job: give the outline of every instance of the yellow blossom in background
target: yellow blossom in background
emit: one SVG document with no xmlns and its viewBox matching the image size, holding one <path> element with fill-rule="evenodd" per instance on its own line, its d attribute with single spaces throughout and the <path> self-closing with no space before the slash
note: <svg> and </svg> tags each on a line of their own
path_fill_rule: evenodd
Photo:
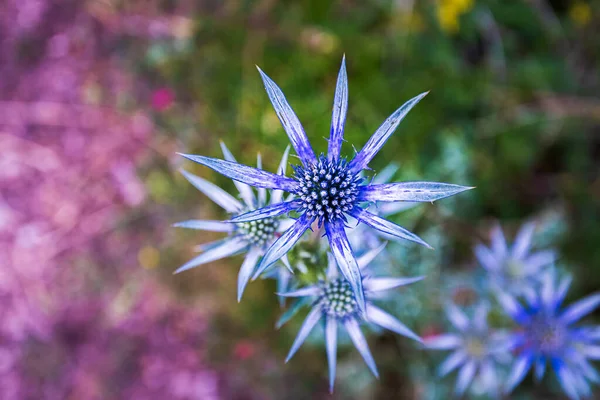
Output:
<svg viewBox="0 0 600 400">
<path fill-rule="evenodd" d="M 591 21 L 592 13 L 590 5 L 582 1 L 576 1 L 571 7 L 569 11 L 570 18 L 572 19 L 575 24 L 582 27 L 587 25 Z"/>
<path fill-rule="evenodd" d="M 459 19 L 461 15 L 469 11 L 474 6 L 474 0 L 439 0 L 437 8 L 437 17 L 441 27 L 445 32 L 453 34 L 459 31 Z"/>
<path fill-rule="evenodd" d="M 160 252 L 155 248 L 151 246 L 144 246 L 139 250 L 138 255 L 138 261 L 143 268 L 148 269 L 153 269 L 157 267 L 159 263 L 160 259 Z"/>
</svg>

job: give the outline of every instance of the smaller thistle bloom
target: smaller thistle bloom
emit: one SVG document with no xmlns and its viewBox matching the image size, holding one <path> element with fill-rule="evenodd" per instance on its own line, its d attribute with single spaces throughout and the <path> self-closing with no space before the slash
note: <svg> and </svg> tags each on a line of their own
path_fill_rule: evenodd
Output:
<svg viewBox="0 0 600 400">
<path fill-rule="evenodd" d="M 501 228 L 497 225 L 491 232 L 491 248 L 480 244 L 475 247 L 475 254 L 479 262 L 490 275 L 489 281 L 493 288 L 516 295 L 522 295 L 526 291 L 531 291 L 539 281 L 540 272 L 553 263 L 556 257 L 553 250 L 544 250 L 530 253 L 532 238 L 535 228 L 535 223 L 526 223 L 519 231 L 513 244 L 509 249 Z"/>
<path fill-rule="evenodd" d="M 507 336 L 502 332 L 495 332 L 490 329 L 487 322 L 488 309 L 486 305 L 481 304 L 476 308 L 474 318 L 470 321 L 463 311 L 453 305 L 448 306 L 446 310 L 447 317 L 457 332 L 439 335 L 425 341 L 425 346 L 430 349 L 437 350 L 453 350 L 452 354 L 441 364 L 438 371 L 439 375 L 443 377 L 457 368 L 459 369 L 455 390 L 455 395 L 462 396 L 475 378 L 477 377 L 482 384 L 484 391 L 493 396 L 498 394 L 499 383 L 497 369 L 499 363 L 506 360 L 508 345 Z"/>
<path fill-rule="evenodd" d="M 531 295 L 526 295 L 526 305 L 519 304 L 509 293 L 498 293 L 498 298 L 504 310 L 518 325 L 520 329 L 511 335 L 511 349 L 518 354 L 507 381 L 505 392 L 511 392 L 524 378 L 534 364 L 536 380 L 543 378 L 548 361 L 554 371 L 563 390 L 572 400 L 591 395 L 590 382 L 600 382 L 600 377 L 588 360 L 600 360 L 600 326 L 576 327 L 575 323 L 595 309 L 600 303 L 600 293 L 591 295 L 561 310 L 562 305 L 571 281 L 570 277 L 564 278 L 555 286 L 554 270 L 544 274 L 541 288 Z"/>
<path fill-rule="evenodd" d="M 293 221 L 288 218 L 274 216 L 257 221 L 233 223 L 211 220 L 190 220 L 174 224 L 174 226 L 199 230 L 228 233 L 230 235 L 224 239 L 200 246 L 202 253 L 186 263 L 174 272 L 178 273 L 214 261 L 240 253 L 247 252 L 238 275 L 238 302 L 240 301 L 244 290 L 266 248 L 274 242 L 280 232 L 290 226 Z M 234 181 L 242 200 L 240 201 L 219 187 L 191 173 L 181 170 L 181 172 L 190 183 L 233 216 L 263 207 L 267 204 L 267 191 L 259 188 L 257 197 L 251 187 L 243 183 Z M 273 190 L 270 194 L 270 205 L 280 203 L 283 195 L 282 191 Z M 284 175 L 289 151 L 289 147 L 284 154 L 278 169 L 280 174 Z M 225 159 L 235 163 L 235 159 L 222 141 L 221 146 Z M 262 162 L 259 154 L 257 161 L 259 168 Z"/>
<path fill-rule="evenodd" d="M 333 254 L 342 273 L 352 288 L 360 308 L 364 313 L 365 303 L 361 274 L 345 230 L 346 218 L 351 217 L 368 226 L 399 239 L 408 240 L 430 247 L 426 242 L 413 233 L 367 210 L 368 204 L 375 202 L 430 202 L 454 195 L 472 188 L 463 186 L 433 182 L 404 182 L 384 184 L 365 184 L 360 172 L 368 169 L 369 164 L 408 113 L 427 93 L 423 93 L 409 100 L 386 119 L 352 160 L 347 161 L 341 154 L 348 103 L 348 84 L 344 58 L 343 58 L 336 85 L 327 155 L 316 155 L 298 118 L 279 87 L 259 68 L 268 96 L 300 160 L 301 164 L 293 166 L 294 174 L 290 177 L 281 176 L 234 162 L 196 155 L 182 155 L 191 160 L 214 170 L 232 179 L 255 187 L 282 190 L 292 194 L 285 202 L 264 207 L 233 218 L 233 222 L 249 222 L 297 211 L 300 215 L 296 222 L 276 240 L 266 252 L 255 272 L 256 277 L 287 253 L 311 226 L 315 220 L 323 226 Z"/>
<path fill-rule="evenodd" d="M 394 317 L 373 304 L 371 300 L 375 298 L 378 292 L 410 284 L 421 280 L 425 277 L 399 278 L 365 278 L 364 283 L 366 302 L 366 318 L 360 311 L 356 297 L 350 285 L 345 279 L 338 276 L 335 258 L 328 253 L 327 279 L 316 285 L 301 288 L 291 292 L 278 294 L 287 297 L 299 297 L 307 300 L 314 299 L 312 308 L 305 320 L 286 358 L 287 363 L 305 340 L 318 321 L 323 320 L 325 325 L 325 338 L 330 380 L 330 391 L 333 391 L 336 370 L 337 336 L 338 326 L 343 326 L 348 333 L 353 343 L 374 375 L 378 378 L 378 371 L 365 338 L 360 329 L 359 324 L 363 322 L 370 322 L 417 341 L 422 342 L 418 336 Z M 385 245 L 366 253 L 356 261 L 361 269 L 373 260 Z"/>
</svg>

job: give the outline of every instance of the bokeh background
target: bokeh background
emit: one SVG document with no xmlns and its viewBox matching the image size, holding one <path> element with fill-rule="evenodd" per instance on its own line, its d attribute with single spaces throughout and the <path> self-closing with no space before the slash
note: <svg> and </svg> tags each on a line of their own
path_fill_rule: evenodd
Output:
<svg viewBox="0 0 600 400">
<path fill-rule="evenodd" d="M 232 183 L 207 169 L 184 162 L 176 151 L 219 157 L 219 139 L 224 140 L 240 162 L 252 164 L 260 151 L 267 169 L 274 170 L 288 141 L 263 89 L 255 64 L 260 65 L 284 90 L 318 152 L 326 148 L 335 82 L 342 54 L 347 56 L 350 97 L 346 139 L 359 148 L 392 111 L 419 92 L 432 91 L 410 114 L 371 165 L 378 170 L 392 161 L 401 165 L 396 180 L 430 180 L 477 186 L 476 190 L 393 217 L 434 245 L 436 252 L 405 246 L 396 247 L 397 274 L 427 273 L 428 279 L 417 291 L 405 290 L 391 308 L 406 324 L 425 337 L 442 330 L 441 298 L 467 305 L 478 295 L 477 265 L 472 254 L 473 244 L 487 241 L 490 227 L 499 221 L 510 238 L 524 221 L 538 220 L 537 245 L 558 249 L 561 266 L 575 274 L 572 299 L 599 289 L 600 285 L 600 3 L 577 0 L 365 0 L 359 1 L 124 0 L 3 0 L 0 4 L 0 395 L 1 399 L 429 399 L 448 398 L 455 377 L 435 379 L 436 358 L 395 335 L 378 332 L 368 338 L 382 377 L 375 381 L 352 346 L 341 349 L 335 395 L 328 395 L 324 346 L 307 343 L 289 364 L 282 363 L 302 320 L 300 316 L 278 331 L 273 328 L 281 312 L 271 280 L 251 283 L 241 304 L 236 303 L 236 276 L 241 258 L 226 259 L 176 276 L 171 272 L 194 255 L 193 246 L 217 238 L 211 234 L 171 229 L 174 222 L 192 218 L 226 218 L 222 211 L 185 181 L 177 170 L 182 166 L 230 190 Z M 526 381 L 513 398 L 561 398 L 550 380 L 544 387 Z"/>
</svg>

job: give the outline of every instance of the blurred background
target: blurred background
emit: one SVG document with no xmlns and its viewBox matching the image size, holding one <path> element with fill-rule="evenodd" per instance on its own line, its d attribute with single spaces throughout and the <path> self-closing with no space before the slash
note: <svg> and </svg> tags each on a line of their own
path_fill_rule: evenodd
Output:
<svg viewBox="0 0 600 400">
<path fill-rule="evenodd" d="M 436 355 L 428 354 L 399 336 L 382 332 L 368 336 L 381 379 L 375 380 L 351 345 L 340 349 L 336 393 L 328 395 L 326 359 L 323 344 L 306 344 L 289 364 L 283 362 L 303 317 L 297 317 L 278 331 L 273 327 L 281 312 L 272 281 L 251 282 L 240 305 L 236 300 L 236 277 L 242 257 L 226 259 L 174 276 L 172 272 L 195 254 L 193 246 L 216 239 L 218 235 L 170 228 L 173 222 L 194 218 L 222 219 L 227 215 L 194 188 L 177 171 L 181 166 L 231 191 L 233 183 L 207 169 L 182 161 L 176 151 L 220 157 L 219 139 L 223 139 L 240 162 L 253 164 L 259 151 L 267 170 L 274 171 L 288 140 L 268 100 L 254 64 L 258 65 L 282 87 L 317 151 L 325 151 L 335 82 L 342 54 L 346 53 L 350 95 L 346 139 L 359 149 L 387 116 L 412 96 L 431 89 L 431 93 L 411 112 L 371 165 L 377 170 L 394 161 L 401 167 L 394 180 L 429 180 L 476 186 L 476 190 L 399 214 L 392 218 L 433 244 L 435 252 L 409 245 L 395 248 L 395 275 L 428 274 L 420 289 L 402 291 L 390 310 L 424 337 L 443 330 L 440 298 L 448 296 L 460 305 L 472 303 L 480 286 L 472 246 L 488 240 L 489 228 L 499 221 L 510 239 L 524 221 L 538 220 L 537 245 L 557 249 L 561 266 L 575 275 L 570 299 L 598 290 L 600 276 L 600 2 L 576 0 L 473 0 L 253 1 L 231 0 L 3 0 L 0 4 L 0 395 L 1 399 L 447 399 L 455 378 L 435 379 Z M 537 386 L 527 380 L 513 398 L 561 398 L 553 386 Z"/>
</svg>

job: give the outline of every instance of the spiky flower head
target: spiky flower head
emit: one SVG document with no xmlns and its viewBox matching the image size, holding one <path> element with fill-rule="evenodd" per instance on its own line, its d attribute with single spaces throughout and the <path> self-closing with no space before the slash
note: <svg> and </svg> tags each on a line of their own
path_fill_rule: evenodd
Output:
<svg viewBox="0 0 600 400">
<path fill-rule="evenodd" d="M 508 341 L 505 332 L 492 330 L 488 325 L 487 318 L 489 309 L 487 304 L 481 304 L 476 308 L 473 318 L 469 319 L 465 313 L 454 305 L 450 303 L 446 308 L 446 314 L 456 332 L 439 335 L 425 341 L 426 347 L 433 350 L 451 350 L 452 352 L 440 366 L 438 370 L 439 375 L 443 377 L 458 368 L 459 370 L 455 390 L 456 396 L 462 396 L 474 380 L 478 379 L 483 389 L 488 395 L 495 396 L 499 393 L 499 379 L 497 370 L 500 363 L 508 361 Z"/>
<path fill-rule="evenodd" d="M 330 391 L 333 391 L 336 368 L 337 340 L 337 332 L 338 326 L 343 326 L 346 330 L 355 346 L 374 375 L 378 377 L 378 371 L 365 338 L 360 329 L 360 324 L 366 322 L 375 324 L 417 341 L 421 341 L 419 337 L 394 317 L 373 304 L 373 300 L 376 293 L 417 282 L 424 277 L 402 278 L 365 278 L 364 284 L 366 299 L 365 314 L 359 309 L 357 298 L 348 281 L 338 275 L 335 258 L 329 253 L 326 279 L 318 284 L 301 288 L 294 291 L 279 294 L 286 297 L 297 297 L 311 301 L 313 305 L 300 330 L 286 358 L 286 363 L 294 355 L 317 323 L 322 320 L 325 324 L 325 338 L 330 380 Z M 362 269 L 372 261 L 383 249 L 383 245 L 357 258 L 358 265 Z M 289 314 L 284 317 L 289 320 Z"/>
<path fill-rule="evenodd" d="M 600 382 L 600 377 L 588 360 L 600 360 L 600 326 L 579 327 L 575 325 L 580 319 L 594 310 L 600 303 L 600 293 L 591 295 L 561 310 L 561 308 L 571 281 L 570 277 L 563 278 L 556 286 L 555 272 L 551 270 L 544 275 L 542 286 L 532 294 L 527 295 L 525 305 L 518 302 L 509 293 L 498 293 L 498 298 L 505 311 L 520 328 L 512 334 L 511 347 L 517 356 L 506 385 L 506 392 L 512 391 L 524 378 L 530 369 L 535 365 L 535 377 L 539 380 L 544 376 L 547 362 L 551 365 L 564 392 L 572 399 L 591 395 L 590 382 Z"/>
<path fill-rule="evenodd" d="M 361 178 L 361 171 L 368 169 L 369 164 L 407 114 L 427 93 L 423 93 L 408 101 L 393 113 L 375 132 L 360 151 L 348 162 L 340 156 L 348 104 L 348 85 L 344 57 L 338 76 L 335 94 L 330 135 L 327 155 L 316 156 L 300 122 L 281 90 L 268 76 L 259 69 L 269 98 L 302 164 L 294 168 L 295 174 L 291 177 L 281 176 L 234 162 L 195 155 L 182 155 L 187 158 L 210 168 L 232 179 L 255 187 L 282 190 L 292 194 L 286 202 L 267 206 L 232 218 L 233 222 L 247 222 L 296 211 L 301 215 L 292 226 L 268 249 L 255 272 L 256 277 L 289 251 L 316 219 L 323 224 L 332 252 L 343 275 L 351 286 L 359 306 L 364 312 L 365 302 L 360 271 L 345 231 L 346 218 L 351 217 L 373 228 L 399 239 L 409 240 L 428 246 L 421 238 L 401 227 L 365 209 L 371 202 L 430 202 L 459 193 L 470 188 L 457 185 L 429 182 L 409 182 L 385 184 L 366 184 Z"/>
<path fill-rule="evenodd" d="M 217 260 L 240 253 L 247 252 L 238 275 L 238 301 L 240 301 L 245 288 L 257 265 L 260 258 L 264 255 L 265 251 L 277 238 L 280 232 L 288 228 L 293 221 L 280 215 L 257 220 L 233 223 L 211 220 L 189 220 L 174 224 L 174 226 L 199 230 L 229 233 L 226 238 L 200 246 L 201 254 L 186 263 L 174 272 L 178 273 Z M 280 204 L 284 192 L 275 190 L 270 191 L 270 197 L 265 189 L 259 189 L 256 194 L 251 187 L 241 182 L 234 181 L 239 193 L 241 201 L 217 186 L 201 178 L 181 169 L 181 172 L 188 181 L 232 216 L 242 214 L 266 206 L 268 200 L 273 204 Z M 289 148 L 284 153 L 278 169 L 279 174 L 285 174 Z M 235 158 L 222 141 L 221 146 L 225 159 L 235 163 Z M 259 154 L 257 161 L 258 166 L 261 167 L 261 159 Z"/>
<path fill-rule="evenodd" d="M 554 251 L 546 250 L 531 252 L 532 240 L 535 229 L 535 224 L 531 222 L 522 226 L 516 236 L 514 243 L 509 247 L 500 226 L 494 227 L 491 234 L 491 244 L 489 248 L 479 243 L 475 248 L 475 254 L 479 262 L 486 270 L 489 275 L 489 282 L 492 288 L 515 295 L 521 295 L 528 291 L 532 291 L 539 283 L 540 272 L 553 263 L 556 257 Z"/>
</svg>

